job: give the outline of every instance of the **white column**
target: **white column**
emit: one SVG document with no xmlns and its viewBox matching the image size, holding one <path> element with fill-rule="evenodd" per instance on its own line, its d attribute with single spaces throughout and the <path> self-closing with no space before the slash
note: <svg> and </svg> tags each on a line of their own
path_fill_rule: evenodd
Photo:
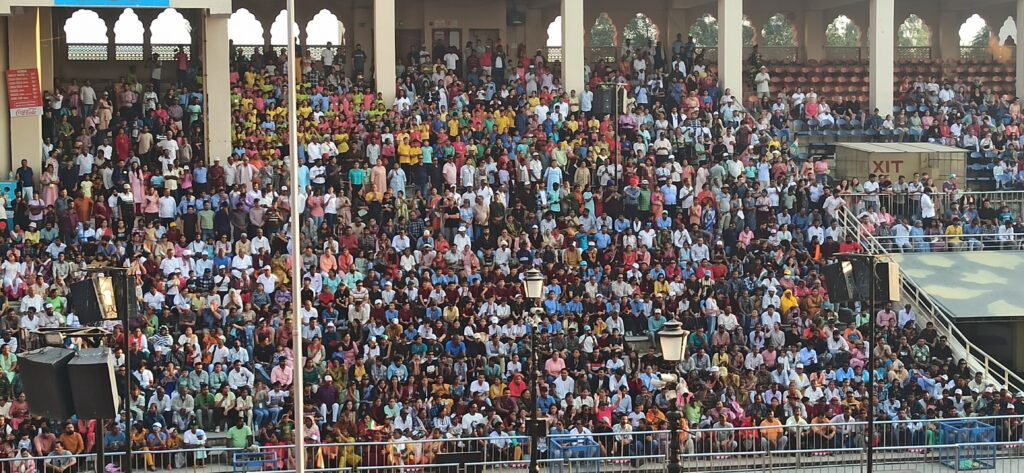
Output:
<svg viewBox="0 0 1024 473">
<path fill-rule="evenodd" d="M 728 89 L 730 94 L 742 102 L 743 98 L 743 0 L 718 0 L 718 44 L 717 48 L 719 79 L 723 92 Z"/>
<path fill-rule="evenodd" d="M 7 179 L 10 171 L 19 166 L 14 166 L 11 151 L 11 142 L 9 134 L 11 122 L 7 92 L 6 74 L 0 74 L 0 135 L 5 135 L 0 137 L 0 179 Z M 10 17 L 4 16 L 0 16 L 0 70 L 6 71 L 8 68 L 8 53 L 9 49 L 8 34 L 8 21 Z"/>
<path fill-rule="evenodd" d="M 393 103 L 396 96 L 396 32 L 395 28 L 396 10 L 396 0 L 374 0 L 373 25 L 373 59 L 376 87 L 388 108 Z"/>
<path fill-rule="evenodd" d="M 207 160 L 211 162 L 215 158 L 220 158 L 224 163 L 232 151 L 231 130 L 232 126 L 230 94 L 230 57 L 228 27 L 229 15 L 212 15 L 207 13 L 204 19 L 203 55 L 204 59 L 204 86 L 206 93 L 206 120 Z"/>
<path fill-rule="evenodd" d="M 41 82 L 43 77 L 50 77 L 52 82 L 52 72 L 42 70 L 53 65 L 43 64 L 40 51 L 40 8 L 26 7 L 21 12 L 8 17 L 7 40 L 8 68 L 14 69 L 38 68 L 42 91 L 52 87 L 52 83 L 48 85 Z M 10 161 L 4 164 L 18 163 L 19 167 L 22 159 L 27 159 L 31 166 L 41 173 L 42 153 L 42 117 L 19 117 L 9 118 L 9 128 L 10 138 Z M 5 109 L 0 112 L 9 116 L 9 110 Z M 6 87 L 0 93 L 6 94 Z"/>
<path fill-rule="evenodd" d="M 894 54 L 895 38 L 894 34 L 895 24 L 894 0 L 870 0 L 870 38 L 871 42 L 869 46 L 870 56 L 869 72 L 870 84 L 870 108 L 877 109 L 884 115 L 891 110 L 894 97 Z"/>
<path fill-rule="evenodd" d="M 562 85 L 567 92 L 574 90 L 579 94 L 583 91 L 585 82 L 584 74 L 585 60 L 584 41 L 585 37 L 584 20 L 584 0 L 562 0 L 561 6 L 562 26 Z"/>
<path fill-rule="evenodd" d="M 1016 96 L 1021 97 L 1024 92 L 1024 45 L 1021 44 L 1021 39 L 1024 38 L 1024 0 L 1017 0 L 1016 5 L 1016 37 L 1017 39 L 1015 48 L 1016 62 L 1015 70 L 1016 74 Z"/>
</svg>

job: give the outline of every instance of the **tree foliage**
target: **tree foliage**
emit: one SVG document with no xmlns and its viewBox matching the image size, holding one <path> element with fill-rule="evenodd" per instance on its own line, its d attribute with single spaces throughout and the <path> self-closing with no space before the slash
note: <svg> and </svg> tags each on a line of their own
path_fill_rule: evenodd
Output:
<svg viewBox="0 0 1024 473">
<path fill-rule="evenodd" d="M 916 15 L 912 14 L 898 28 L 897 43 L 897 47 L 925 47 L 931 45 L 931 31 L 921 18 Z"/>
<path fill-rule="evenodd" d="M 638 13 L 623 27 L 623 36 L 635 46 L 647 46 L 648 42 L 655 43 L 658 39 L 658 35 L 659 31 L 657 25 L 648 17 L 642 13 Z"/>
<path fill-rule="evenodd" d="M 591 47 L 615 47 L 617 43 L 617 31 L 609 16 L 605 13 L 600 14 L 591 29 Z"/>
<path fill-rule="evenodd" d="M 979 29 L 975 34 L 970 40 L 967 46 L 978 47 L 987 47 L 989 43 L 992 33 L 989 27 L 986 25 Z"/>
<path fill-rule="evenodd" d="M 717 19 L 709 14 L 706 14 L 696 20 L 689 30 L 689 35 L 694 37 L 694 42 L 698 48 L 718 47 L 718 24 Z M 749 21 L 745 19 L 743 23 L 743 46 L 753 46 L 754 30 Z"/>
<path fill-rule="evenodd" d="M 791 47 L 795 45 L 795 35 L 793 26 L 789 19 L 783 14 L 774 14 L 762 28 L 761 45 L 771 47 Z"/>
<path fill-rule="evenodd" d="M 860 32 L 858 27 L 849 18 L 844 15 L 840 15 L 827 26 L 825 34 L 826 46 L 831 47 L 858 47 Z"/>
<path fill-rule="evenodd" d="M 749 47 L 754 45 L 754 29 L 749 20 L 745 19 L 742 26 L 743 34 L 743 46 Z"/>
<path fill-rule="evenodd" d="M 689 35 L 693 36 L 696 46 L 701 48 L 716 47 L 718 43 L 718 27 L 717 20 L 709 14 L 706 14 L 697 19 L 695 23 L 689 28 Z"/>
</svg>

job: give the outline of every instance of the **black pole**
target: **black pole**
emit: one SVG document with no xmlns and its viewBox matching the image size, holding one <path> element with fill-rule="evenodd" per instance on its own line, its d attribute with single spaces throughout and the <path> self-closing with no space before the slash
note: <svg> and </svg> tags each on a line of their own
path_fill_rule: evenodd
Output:
<svg viewBox="0 0 1024 473">
<path fill-rule="evenodd" d="M 877 273 L 877 267 L 876 260 L 873 255 L 867 255 L 870 269 L 869 286 L 869 301 L 871 314 L 869 318 L 871 322 L 869 330 L 871 343 L 869 345 L 868 363 L 870 368 L 868 383 L 867 438 L 867 446 L 866 471 L 869 473 L 873 471 L 873 464 L 875 425 L 875 364 L 877 315 L 876 308 L 876 293 L 875 289 Z"/>
<path fill-rule="evenodd" d="M 132 473 L 133 469 L 132 460 L 132 424 L 131 401 L 131 385 L 132 371 L 130 359 L 130 334 L 129 327 L 131 310 L 127 308 L 123 315 L 122 330 L 123 335 L 122 348 L 124 354 L 125 380 L 126 386 L 124 407 L 125 409 L 125 416 L 124 420 L 125 426 L 123 433 L 126 437 L 124 456 L 121 463 L 125 473 Z M 137 304 L 138 300 L 130 300 L 128 294 L 133 293 L 126 290 L 124 292 L 126 300 L 124 307 L 128 308 L 130 304 Z M 134 277 L 130 276 L 126 274 L 124 281 L 126 285 L 131 284 L 135 284 Z M 101 446 L 103 442 L 101 438 L 100 442 Z"/>
<path fill-rule="evenodd" d="M 619 116 L 621 112 L 619 101 L 620 99 L 618 83 L 614 83 L 613 87 L 614 101 L 613 99 L 614 120 L 613 124 L 615 144 L 613 150 L 613 154 L 616 177 L 616 184 L 620 193 L 624 187 L 623 178 L 624 171 L 623 166 L 624 157 L 620 148 L 619 120 Z M 620 202 L 621 204 L 621 195 Z"/>
<path fill-rule="evenodd" d="M 681 447 L 680 445 L 679 432 L 681 416 L 676 401 L 674 400 L 670 402 L 670 409 L 667 414 L 667 418 L 669 422 L 670 434 L 670 445 L 667 469 L 667 473 L 680 473 L 681 469 L 680 460 Z"/>
<path fill-rule="evenodd" d="M 538 404 L 538 352 L 537 337 L 536 333 L 539 328 L 538 320 L 532 320 L 530 336 L 531 335 L 530 387 L 531 391 L 531 412 L 527 424 L 527 429 L 530 442 L 530 456 L 529 473 L 540 473 L 539 461 L 539 444 L 541 437 L 539 430 L 541 427 L 537 414 Z M 535 315 L 531 309 L 530 318 L 535 319 Z"/>
<path fill-rule="evenodd" d="M 105 445 L 103 439 L 105 435 L 105 427 L 106 419 L 97 419 L 99 426 L 100 439 L 97 443 L 97 459 L 95 467 L 97 473 L 105 473 L 106 457 Z"/>
</svg>

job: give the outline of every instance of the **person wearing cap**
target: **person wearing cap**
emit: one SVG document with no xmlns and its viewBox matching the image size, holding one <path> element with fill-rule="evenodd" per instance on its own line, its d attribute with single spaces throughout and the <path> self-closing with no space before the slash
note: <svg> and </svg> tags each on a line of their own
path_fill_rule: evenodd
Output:
<svg viewBox="0 0 1024 473">
<path fill-rule="evenodd" d="M 162 422 L 154 422 L 149 433 L 145 435 L 145 450 L 157 453 L 146 453 L 145 460 L 148 470 L 153 471 L 160 467 L 165 467 L 170 468 L 169 455 L 158 453 L 168 449 L 170 437 L 168 432 L 164 430 Z"/>
</svg>

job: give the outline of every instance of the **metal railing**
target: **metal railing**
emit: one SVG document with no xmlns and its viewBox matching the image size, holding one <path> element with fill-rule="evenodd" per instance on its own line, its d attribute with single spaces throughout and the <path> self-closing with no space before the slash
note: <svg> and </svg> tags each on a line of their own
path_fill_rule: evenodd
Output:
<svg viewBox="0 0 1024 473">
<path fill-rule="evenodd" d="M 919 288 L 901 267 L 900 276 L 901 299 L 903 303 L 909 303 L 922 322 L 933 322 L 939 333 L 947 337 L 949 346 L 955 355 L 967 361 L 970 370 L 983 372 L 988 380 L 1010 388 L 1014 392 L 1024 389 L 1024 379 L 972 342 L 956 325 L 951 314 L 929 294 Z M 867 252 L 878 255 L 887 255 L 891 253 L 887 247 L 879 238 L 863 229 L 856 217 L 848 206 L 840 207 L 838 218 L 844 227 L 856 224 L 860 229 L 854 233 Z"/>
<path fill-rule="evenodd" d="M 685 471 L 762 471 L 773 468 L 810 469 L 851 467 L 862 464 L 868 442 L 866 421 L 842 422 L 816 421 L 817 417 L 797 425 L 720 428 L 692 428 L 680 432 L 681 462 Z M 352 467 L 353 471 L 378 472 L 430 471 L 453 473 L 489 470 L 526 470 L 529 462 L 528 437 L 518 434 L 498 439 L 491 437 L 448 438 L 367 442 L 308 444 L 310 463 L 304 471 L 336 471 L 340 468 Z M 893 420 L 875 422 L 875 464 L 917 464 L 944 468 L 971 452 L 974 460 L 1011 461 L 1024 456 L 1024 418 L 1019 416 L 969 418 L 980 426 L 976 435 L 965 438 L 952 434 L 945 422 L 961 419 Z M 669 454 L 670 432 L 665 430 L 550 435 L 543 440 L 539 464 L 549 472 L 655 470 L 663 468 Z M 288 461 L 291 444 L 242 448 L 209 447 L 132 452 L 132 465 L 140 469 L 151 466 L 198 471 L 228 471 L 237 469 L 235 454 L 265 452 L 276 458 L 272 469 L 265 463 L 261 471 L 295 471 Z M 19 461 L 51 462 L 55 457 L 0 458 L 0 469 L 12 472 Z M 80 469 L 96 462 L 96 454 L 75 455 Z M 125 461 L 123 452 L 107 452 L 106 461 L 116 465 Z"/>
<path fill-rule="evenodd" d="M 953 204 L 957 204 L 961 212 L 969 204 L 974 204 L 976 209 L 981 209 L 983 202 L 988 200 L 997 211 L 1004 205 L 1016 216 L 1024 215 L 1024 191 L 1014 190 L 1012 191 L 958 191 L 952 194 L 938 192 L 931 194 L 937 216 L 944 216 L 946 212 L 952 209 Z M 920 216 L 920 194 L 894 193 L 881 193 L 873 196 L 878 204 L 875 210 L 884 209 L 896 218 L 906 219 L 910 223 Z M 848 207 L 858 216 L 866 210 L 867 203 L 871 203 L 871 195 L 860 193 L 842 193 Z"/>
<path fill-rule="evenodd" d="M 982 234 L 967 234 L 957 235 L 951 234 L 898 236 L 894 235 L 873 235 L 874 240 L 889 253 L 949 252 L 962 252 L 992 250 L 1021 250 L 1022 239 L 1024 235 L 1011 233 L 1007 234 L 993 233 L 986 233 Z"/>
</svg>

